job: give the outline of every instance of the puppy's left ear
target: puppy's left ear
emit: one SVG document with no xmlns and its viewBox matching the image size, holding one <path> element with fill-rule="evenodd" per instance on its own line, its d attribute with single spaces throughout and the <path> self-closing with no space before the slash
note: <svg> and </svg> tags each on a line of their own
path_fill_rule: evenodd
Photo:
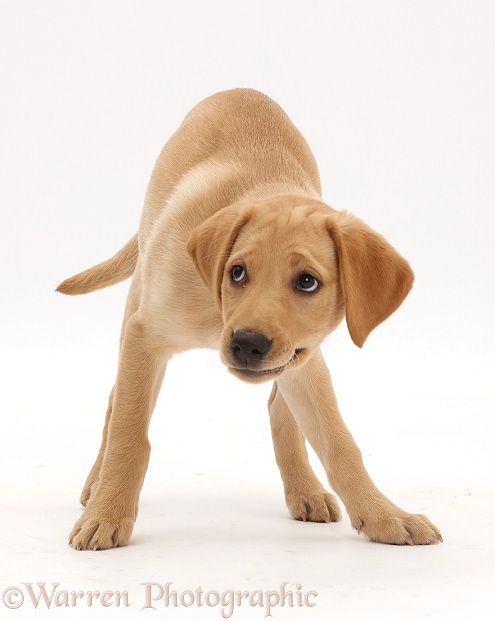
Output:
<svg viewBox="0 0 495 621">
<path fill-rule="evenodd" d="M 376 233 L 363 222 L 349 213 L 343 212 L 336 212 L 327 217 L 326 221 L 328 230 L 337 250 L 342 288 L 344 295 L 346 320 L 352 341 L 361 348 L 370 332 L 398 308 L 412 287 L 414 276 L 409 265 L 382 236 Z"/>
<path fill-rule="evenodd" d="M 199 274 L 206 285 L 215 295 L 218 304 L 221 305 L 221 288 L 224 268 L 235 241 L 241 229 L 251 217 L 253 209 L 233 205 L 224 208 L 217 212 L 192 231 L 187 243 L 187 250 L 190 255 Z"/>
</svg>

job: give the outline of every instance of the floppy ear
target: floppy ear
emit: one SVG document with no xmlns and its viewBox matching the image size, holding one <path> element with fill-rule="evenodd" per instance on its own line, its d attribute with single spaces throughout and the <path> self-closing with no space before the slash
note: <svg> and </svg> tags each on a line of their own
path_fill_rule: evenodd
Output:
<svg viewBox="0 0 495 621">
<path fill-rule="evenodd" d="M 221 305 L 221 287 L 224 268 L 237 236 L 242 228 L 250 218 L 252 214 L 252 208 L 242 208 L 234 205 L 221 209 L 192 231 L 187 243 L 187 250 L 190 255 L 199 274 L 206 285 L 214 293 L 219 305 Z"/>
<path fill-rule="evenodd" d="M 347 212 L 337 212 L 327 217 L 327 227 L 338 254 L 341 282 L 344 295 L 346 319 L 351 338 L 357 346 L 362 347 L 370 332 L 398 308 L 412 287 L 414 276 L 409 265 L 382 236 L 374 232 L 363 222 Z"/>
</svg>

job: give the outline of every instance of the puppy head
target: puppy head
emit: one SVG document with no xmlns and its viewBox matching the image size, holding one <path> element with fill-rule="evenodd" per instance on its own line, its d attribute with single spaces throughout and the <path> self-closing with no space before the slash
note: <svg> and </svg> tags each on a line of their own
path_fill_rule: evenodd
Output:
<svg viewBox="0 0 495 621">
<path fill-rule="evenodd" d="M 232 205 L 217 212 L 193 231 L 188 242 L 188 250 L 200 275 L 215 297 L 221 310 L 224 324 L 220 347 L 221 359 L 235 376 L 250 382 L 260 382 L 272 379 L 303 364 L 337 326 L 345 314 L 351 338 L 360 348 L 370 332 L 399 306 L 412 285 L 413 275 L 408 265 L 384 239 L 352 215 L 334 211 L 320 201 L 292 194 L 271 197 L 247 204 Z"/>
</svg>

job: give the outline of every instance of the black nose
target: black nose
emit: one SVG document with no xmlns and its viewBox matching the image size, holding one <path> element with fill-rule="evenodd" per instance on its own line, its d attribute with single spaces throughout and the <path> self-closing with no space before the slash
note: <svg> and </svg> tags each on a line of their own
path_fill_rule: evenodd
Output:
<svg viewBox="0 0 495 621">
<path fill-rule="evenodd" d="M 251 330 L 237 330 L 232 336 L 230 344 L 231 349 L 234 359 L 243 365 L 243 367 L 255 364 L 261 361 L 269 351 L 271 347 L 272 341 L 262 334 Z"/>
</svg>

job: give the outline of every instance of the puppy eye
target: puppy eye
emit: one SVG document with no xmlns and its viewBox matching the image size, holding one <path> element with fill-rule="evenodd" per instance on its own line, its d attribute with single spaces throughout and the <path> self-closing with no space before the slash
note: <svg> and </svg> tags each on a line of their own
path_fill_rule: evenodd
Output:
<svg viewBox="0 0 495 621">
<path fill-rule="evenodd" d="M 231 279 L 233 283 L 238 284 L 244 284 L 246 280 L 246 270 L 242 266 L 236 265 L 232 267 L 231 272 Z"/>
<path fill-rule="evenodd" d="M 319 281 L 314 277 L 309 274 L 304 273 L 299 277 L 297 281 L 296 288 L 301 291 L 307 293 L 311 293 L 315 292 L 319 289 L 320 285 Z"/>
</svg>

